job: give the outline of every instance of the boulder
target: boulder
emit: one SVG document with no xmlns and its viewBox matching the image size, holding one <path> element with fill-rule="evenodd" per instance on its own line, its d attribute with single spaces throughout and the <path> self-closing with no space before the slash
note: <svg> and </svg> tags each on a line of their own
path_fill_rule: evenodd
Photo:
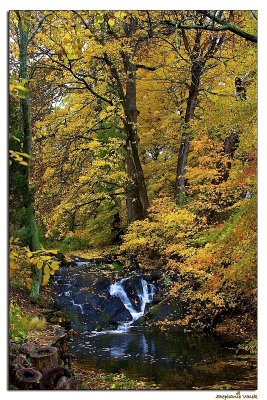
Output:
<svg viewBox="0 0 267 400">
<path fill-rule="evenodd" d="M 94 287 L 97 292 L 102 291 L 104 291 L 108 289 L 111 283 L 112 283 L 110 278 L 105 276 L 100 276 L 96 281 L 94 285 Z"/>
<path fill-rule="evenodd" d="M 125 307 L 123 303 L 118 297 L 109 295 L 109 297 L 105 299 L 101 305 L 101 308 L 102 312 L 106 313 L 110 317 L 111 321 L 116 322 L 131 321 L 132 317 L 130 313 Z"/>
<path fill-rule="evenodd" d="M 93 294 L 86 290 L 81 290 L 78 292 L 74 293 L 72 299 L 73 299 L 75 303 L 80 304 L 91 303 L 95 305 L 97 305 L 100 301 L 100 299 L 98 295 Z"/>
<path fill-rule="evenodd" d="M 162 321 L 166 319 L 167 317 L 169 320 L 173 320 L 175 321 L 181 319 L 185 316 L 185 305 L 180 301 L 176 299 L 174 300 L 166 300 L 166 299 L 156 304 L 151 306 L 146 316 L 146 320 L 147 319 L 155 321 Z"/>
<path fill-rule="evenodd" d="M 136 308 L 137 310 L 140 308 L 141 302 L 140 304 L 140 299 L 138 294 L 142 292 L 142 286 L 140 278 L 140 276 L 135 275 L 137 276 L 132 276 L 132 277 L 123 282 L 123 287 L 128 297 Z"/>
</svg>

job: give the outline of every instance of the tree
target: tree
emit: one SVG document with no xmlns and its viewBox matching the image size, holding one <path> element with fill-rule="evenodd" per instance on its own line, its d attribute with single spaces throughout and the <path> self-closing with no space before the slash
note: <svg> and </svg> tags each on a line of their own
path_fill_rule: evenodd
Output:
<svg viewBox="0 0 267 400">
<path fill-rule="evenodd" d="M 210 65 L 205 69 L 206 64 L 215 56 L 222 46 L 225 39 L 224 35 L 216 36 L 218 35 L 210 35 L 206 36 L 202 30 L 195 30 L 193 41 L 193 44 L 189 43 L 193 40 L 188 37 L 184 29 L 182 29 L 182 36 L 184 45 L 191 62 L 191 76 L 189 85 L 187 102 L 184 120 L 185 124 L 183 132 L 183 136 L 179 148 L 177 164 L 176 187 L 176 198 L 178 203 L 184 197 L 186 184 L 185 171 L 187 164 L 191 135 L 189 122 L 194 119 L 196 110 L 201 82 L 201 78 L 204 73 L 212 67 Z M 196 25 L 202 25 L 204 21 L 202 17 L 197 21 Z"/>
<path fill-rule="evenodd" d="M 22 137 L 22 150 L 28 159 L 31 155 L 32 130 L 31 121 L 30 107 L 29 86 L 29 53 L 28 48 L 45 19 L 47 15 L 41 16 L 37 15 L 37 18 L 34 24 L 31 24 L 31 13 L 29 12 L 16 11 L 17 24 L 16 28 L 17 34 L 17 41 L 19 53 L 19 81 L 22 93 L 20 96 L 21 118 L 22 122 L 21 122 L 23 134 Z M 23 206 L 25 211 L 23 224 L 25 228 L 25 242 L 29 247 L 31 251 L 36 251 L 40 249 L 40 244 L 34 209 L 34 198 L 32 189 L 30 186 L 29 165 L 25 161 L 20 168 L 24 180 L 22 180 L 24 187 L 22 192 L 23 196 Z M 33 265 L 32 268 L 32 275 L 31 298 L 34 302 L 38 300 L 42 278 L 42 270 Z"/>
<path fill-rule="evenodd" d="M 122 225 L 126 226 L 125 210 L 127 214 L 127 223 L 147 217 L 148 199 L 162 194 L 183 200 L 187 181 L 186 168 L 193 166 L 188 162 L 190 142 L 201 134 L 198 130 L 210 104 L 212 108 L 220 97 L 233 98 L 231 86 L 234 80 L 229 74 L 224 79 L 227 90 L 218 90 L 219 85 L 218 76 L 224 73 L 224 69 L 234 61 L 235 52 L 240 50 L 241 39 L 227 30 L 216 30 L 202 29 L 203 24 L 209 23 L 209 17 L 193 12 L 113 12 L 63 11 L 52 14 L 49 21 L 34 39 L 34 49 L 31 57 L 35 60 L 32 87 L 41 87 L 50 103 L 43 114 L 36 117 L 34 146 L 35 178 L 37 182 L 37 214 L 45 230 L 55 227 L 64 234 L 81 235 L 81 227 L 97 230 L 100 222 L 107 228 L 107 237 L 112 237 L 111 230 L 118 226 L 118 214 Z M 246 13 L 221 12 L 215 14 L 227 20 L 232 19 L 245 29 Z M 234 134 L 230 126 L 226 136 L 221 136 L 218 148 Z M 104 209 L 107 218 L 99 217 Z M 228 166 L 225 171 L 225 177 L 230 172 Z M 213 132 L 207 135 L 212 140 Z M 194 25 L 187 27 L 193 19 Z M 36 153 L 43 155 L 35 158 Z"/>
<path fill-rule="evenodd" d="M 168 19 L 163 19 L 157 22 L 157 25 L 165 25 L 187 30 L 200 30 L 218 32 L 228 31 L 248 41 L 253 43 L 257 43 L 257 36 L 243 29 L 232 23 L 221 15 L 221 11 L 199 10 L 197 13 L 209 18 L 197 23 L 192 23 L 191 17 L 183 19 L 179 21 Z M 255 21 L 253 22 L 257 21 L 257 11 L 250 11 L 246 13 Z M 233 11 L 230 13 L 238 13 Z M 256 27 L 254 24 L 254 32 Z M 251 29 L 251 23 L 249 27 Z"/>
<path fill-rule="evenodd" d="M 128 178 L 126 192 L 128 216 L 129 222 L 138 219 L 143 218 L 147 215 L 148 199 L 146 185 L 138 151 L 138 139 L 136 127 L 138 112 L 136 106 L 136 69 L 142 67 L 132 62 L 133 57 L 135 57 L 139 44 L 139 36 L 134 34 L 137 30 L 135 18 L 129 17 L 129 21 L 122 22 L 127 15 L 118 16 L 116 23 L 116 32 L 111 30 L 113 25 L 107 21 L 115 21 L 100 13 L 95 16 L 89 16 L 90 23 L 86 22 L 86 13 L 74 12 L 77 23 L 82 21 L 82 31 L 83 39 L 89 43 L 89 50 L 81 52 L 81 28 L 77 31 L 69 27 L 72 32 L 72 39 L 67 39 L 72 43 L 76 42 L 76 49 L 65 41 L 61 42 L 59 29 L 53 31 L 53 41 L 49 43 L 56 51 L 40 46 L 56 68 L 60 68 L 67 73 L 69 77 L 73 78 L 83 87 L 87 90 L 90 97 L 94 96 L 97 109 L 104 112 L 107 107 L 115 110 L 117 107 L 125 133 L 125 145 L 127 170 Z M 120 35 L 123 35 L 125 44 L 122 52 L 120 46 Z M 85 73 L 89 61 L 90 74 Z M 99 70 L 96 78 L 94 71 Z M 104 78 L 100 79 L 99 72 Z M 96 49 L 92 54 L 92 48 Z M 106 80 L 107 84 L 102 83 Z"/>
</svg>

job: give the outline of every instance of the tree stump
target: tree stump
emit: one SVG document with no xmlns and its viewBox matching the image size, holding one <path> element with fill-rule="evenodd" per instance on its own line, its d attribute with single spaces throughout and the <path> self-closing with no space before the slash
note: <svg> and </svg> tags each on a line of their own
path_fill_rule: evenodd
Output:
<svg viewBox="0 0 267 400">
<path fill-rule="evenodd" d="M 52 369 L 58 366 L 58 360 L 57 349 L 56 347 L 48 346 L 41 346 L 37 348 L 37 349 L 30 353 L 30 357 L 33 368 L 34 367 L 40 371 L 43 374 Z"/>
<path fill-rule="evenodd" d="M 58 352 L 58 365 L 60 364 L 60 360 L 62 360 L 61 364 L 70 366 L 70 358 L 68 352 L 68 342 L 67 344 L 68 335 L 63 327 L 56 325 L 48 325 L 43 333 L 42 331 L 38 332 L 39 333 L 34 332 L 34 337 L 29 339 L 32 341 L 25 346 L 25 350 L 26 354 L 29 354 L 35 352 L 35 350 L 41 346 L 49 346 L 56 347 Z"/>
<path fill-rule="evenodd" d="M 21 368 L 16 371 L 16 375 L 17 385 L 19 389 L 26 390 L 30 388 L 34 388 L 35 385 L 41 380 L 42 376 L 42 374 L 37 370 L 33 368 Z"/>
<path fill-rule="evenodd" d="M 42 379 L 40 383 L 40 389 L 43 390 L 72 390 L 79 389 L 80 387 L 81 382 L 73 378 L 68 370 L 62 367 L 58 367 L 51 370 L 44 374 Z"/>
</svg>

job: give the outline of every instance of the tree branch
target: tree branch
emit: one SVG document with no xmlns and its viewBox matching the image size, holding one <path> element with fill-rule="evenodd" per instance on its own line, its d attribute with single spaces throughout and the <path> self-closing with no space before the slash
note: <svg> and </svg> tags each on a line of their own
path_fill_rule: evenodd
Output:
<svg viewBox="0 0 267 400">
<path fill-rule="evenodd" d="M 136 69 L 145 69 L 150 71 L 154 71 L 162 67 L 162 65 L 157 66 L 153 67 L 154 66 L 148 66 L 141 64 L 136 64 L 135 67 L 136 65 Z"/>
<path fill-rule="evenodd" d="M 215 15 L 215 14 L 207 10 L 199 10 L 201 11 L 196 11 L 198 12 L 205 16 L 209 18 L 213 21 L 219 23 L 222 27 L 216 27 L 218 31 L 219 29 L 217 28 L 220 28 L 220 30 L 227 30 L 234 33 L 239 36 L 245 39 L 254 43 L 257 43 L 257 38 L 256 36 L 244 31 L 236 26 L 231 24 Z"/>
<path fill-rule="evenodd" d="M 234 25 L 230 24 L 224 20 L 211 13 L 208 11 L 196 11 L 210 18 L 211 20 L 220 24 L 220 26 L 218 26 L 207 24 L 206 25 L 200 24 L 185 25 L 180 22 L 169 20 L 162 20 L 156 23 L 154 27 L 161 25 L 167 25 L 175 27 L 173 28 L 190 29 L 188 30 L 197 29 L 211 31 L 223 31 L 227 30 L 245 39 L 250 42 L 257 43 L 257 37 L 254 35 L 248 33 L 239 28 Z"/>
<path fill-rule="evenodd" d="M 28 44 L 30 44 L 35 36 L 38 32 L 43 23 L 49 14 L 47 14 L 43 16 L 38 23 L 28 40 Z"/>
</svg>

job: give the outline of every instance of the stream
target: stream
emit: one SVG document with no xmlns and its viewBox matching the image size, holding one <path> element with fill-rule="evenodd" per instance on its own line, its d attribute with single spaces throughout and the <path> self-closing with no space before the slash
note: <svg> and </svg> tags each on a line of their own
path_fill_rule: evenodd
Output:
<svg viewBox="0 0 267 400">
<path fill-rule="evenodd" d="M 232 344 L 212 336 L 188 333 L 178 330 L 171 326 L 162 331 L 156 327 L 142 326 L 142 317 L 153 303 L 153 298 L 157 291 L 157 285 L 147 281 L 141 274 L 123 278 L 113 282 L 110 277 L 99 277 L 97 266 L 84 262 L 77 262 L 74 268 L 62 268 L 55 278 L 56 295 L 55 300 L 59 307 L 67 313 L 75 329 L 79 331 L 78 335 L 71 339 L 69 345 L 70 351 L 84 370 L 98 370 L 109 373 L 122 373 L 130 378 L 140 380 L 155 385 L 158 389 L 171 390 L 210 389 L 230 389 L 243 390 L 256 389 L 257 383 L 257 374 L 255 366 L 255 356 L 244 354 L 237 354 Z"/>
</svg>

